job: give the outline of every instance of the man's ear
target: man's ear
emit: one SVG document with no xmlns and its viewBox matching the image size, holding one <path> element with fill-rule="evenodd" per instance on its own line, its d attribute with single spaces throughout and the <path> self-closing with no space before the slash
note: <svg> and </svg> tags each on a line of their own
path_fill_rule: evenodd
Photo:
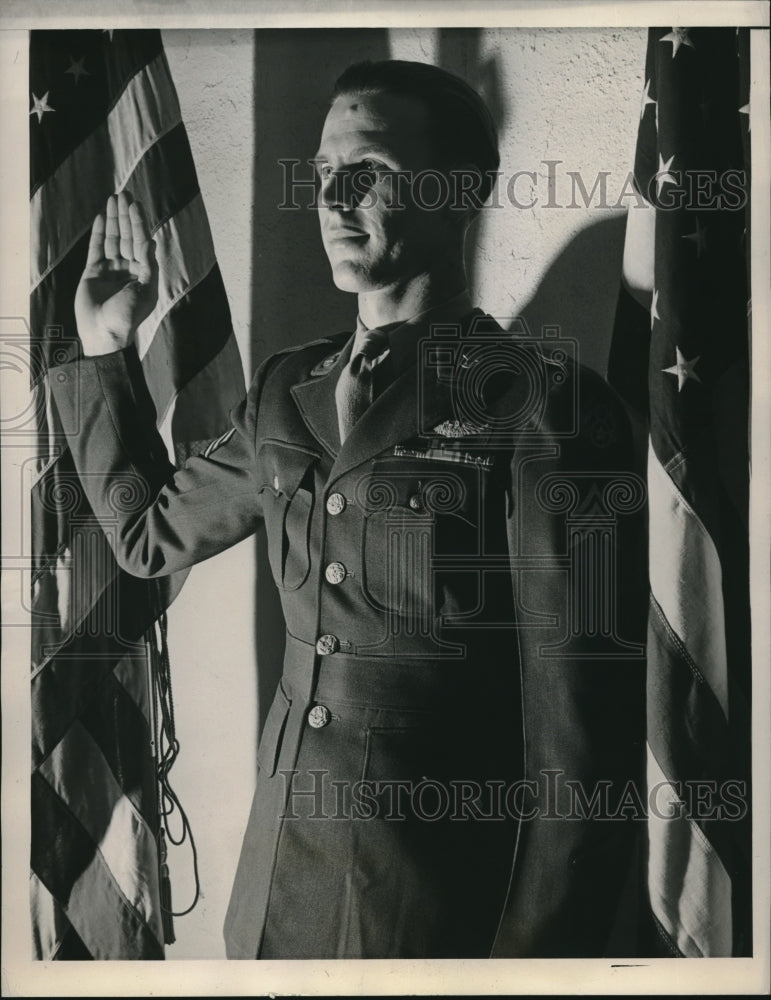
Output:
<svg viewBox="0 0 771 1000">
<path fill-rule="evenodd" d="M 484 183 L 484 177 L 478 165 L 470 162 L 456 163 L 448 171 L 450 187 L 449 212 L 449 218 L 466 228 L 474 221 L 484 206 L 485 200 L 479 192 Z"/>
</svg>

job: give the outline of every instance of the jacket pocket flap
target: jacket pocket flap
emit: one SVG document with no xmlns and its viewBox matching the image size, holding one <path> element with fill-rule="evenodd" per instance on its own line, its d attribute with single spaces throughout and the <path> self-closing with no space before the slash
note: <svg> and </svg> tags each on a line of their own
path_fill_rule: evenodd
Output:
<svg viewBox="0 0 771 1000">
<path fill-rule="evenodd" d="M 263 473 L 263 489 L 269 489 L 276 496 L 282 494 L 289 499 L 293 498 L 312 464 L 320 457 L 318 453 L 307 451 L 286 444 L 270 441 L 263 444 L 260 454 L 260 463 Z"/>
<path fill-rule="evenodd" d="M 283 687 L 280 683 L 265 722 L 257 753 L 257 761 L 261 771 L 270 777 L 275 773 L 282 738 L 291 703 L 284 691 Z"/>
</svg>

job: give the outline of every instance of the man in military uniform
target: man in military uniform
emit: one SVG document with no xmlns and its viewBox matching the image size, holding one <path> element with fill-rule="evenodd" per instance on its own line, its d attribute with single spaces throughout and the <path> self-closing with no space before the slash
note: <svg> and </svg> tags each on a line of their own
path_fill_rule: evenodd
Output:
<svg viewBox="0 0 771 1000">
<path fill-rule="evenodd" d="M 261 366 L 226 435 L 179 471 L 169 466 L 131 339 L 153 307 L 158 270 L 140 207 L 122 192 L 96 220 L 75 307 L 85 358 L 61 368 L 52 383 L 65 426 L 79 427 L 71 448 L 97 517 L 119 522 L 113 545 L 120 564 L 139 577 L 163 576 L 214 555 L 265 525 L 272 572 L 282 600 L 287 632 L 284 671 L 260 739 L 257 787 L 226 920 L 227 953 L 236 958 L 597 956 L 634 945 L 611 943 L 621 887 L 633 871 L 638 824 L 618 804 L 641 779 L 644 741 L 641 644 L 645 593 L 639 518 L 643 499 L 630 467 L 631 443 L 624 412 L 602 379 L 572 363 L 565 348 L 506 332 L 471 302 L 462 261 L 466 228 L 490 192 L 499 163 L 495 127 L 481 98 L 459 78 L 429 65 L 391 61 L 353 66 L 339 79 L 317 151 L 321 234 L 336 285 L 358 295 L 358 328 L 274 355 Z M 110 500 L 122 483 L 141 486 L 134 509 L 115 509 Z"/>
</svg>

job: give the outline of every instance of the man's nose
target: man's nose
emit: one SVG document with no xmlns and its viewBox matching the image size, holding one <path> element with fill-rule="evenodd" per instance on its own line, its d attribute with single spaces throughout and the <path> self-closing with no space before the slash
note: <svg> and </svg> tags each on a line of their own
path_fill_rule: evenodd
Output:
<svg viewBox="0 0 771 1000">
<path fill-rule="evenodd" d="M 320 200 L 322 206 L 326 208 L 334 208 L 342 211 L 351 210 L 358 207 L 368 207 L 375 193 L 371 191 L 375 181 L 375 174 L 371 171 L 346 169 L 342 168 L 331 172 L 321 181 Z"/>
<path fill-rule="evenodd" d="M 343 211 L 353 209 L 355 202 L 355 194 L 353 184 L 352 171 L 340 169 L 329 172 L 321 182 L 320 200 L 322 205 L 327 208 L 335 208 Z"/>
</svg>

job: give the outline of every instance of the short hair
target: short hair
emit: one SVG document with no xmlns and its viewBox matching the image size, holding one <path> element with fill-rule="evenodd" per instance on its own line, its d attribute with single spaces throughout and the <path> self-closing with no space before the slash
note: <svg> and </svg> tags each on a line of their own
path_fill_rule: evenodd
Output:
<svg viewBox="0 0 771 1000">
<path fill-rule="evenodd" d="M 482 203 L 488 198 L 494 186 L 500 161 L 496 126 L 489 109 L 480 95 L 463 78 L 432 64 L 403 60 L 367 61 L 350 65 L 338 78 L 333 88 L 332 103 L 338 96 L 380 92 L 418 99 L 426 105 L 438 156 L 446 165 L 469 163 L 479 168 L 481 174 L 476 194 Z"/>
</svg>

